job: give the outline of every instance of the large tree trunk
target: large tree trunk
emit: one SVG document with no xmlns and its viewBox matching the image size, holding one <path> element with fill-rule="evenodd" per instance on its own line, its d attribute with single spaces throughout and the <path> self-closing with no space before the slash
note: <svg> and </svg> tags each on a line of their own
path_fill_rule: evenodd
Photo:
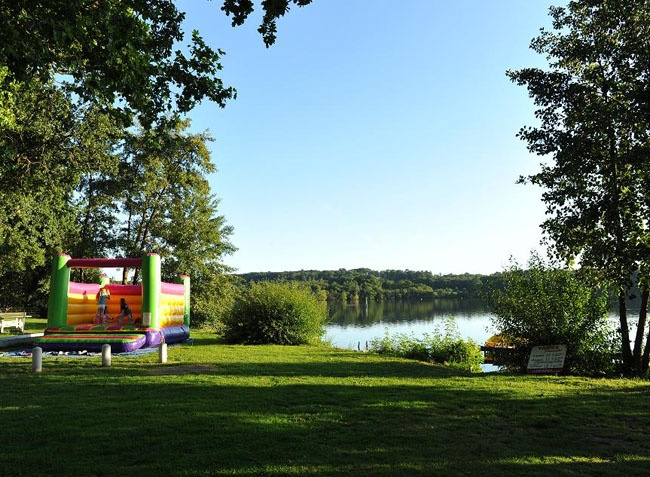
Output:
<svg viewBox="0 0 650 477">
<path fill-rule="evenodd" d="M 623 372 L 626 376 L 630 376 L 632 373 L 633 363 L 627 316 L 626 301 L 626 296 L 625 291 L 621 289 L 618 296 L 620 327 L 622 350 Z"/>
<path fill-rule="evenodd" d="M 646 375 L 650 367 L 650 331 L 649 329 L 647 336 L 642 358 L 640 370 L 641 370 L 641 375 Z M 645 304 L 645 308 L 643 301 L 642 303 L 640 313 L 640 317 L 642 313 L 647 317 L 647 310 L 648 304 L 646 300 Z"/>
<path fill-rule="evenodd" d="M 639 319 L 637 327 L 633 355 L 634 374 L 639 375 L 643 372 L 642 365 L 642 354 L 643 338 L 645 333 L 645 329 L 647 321 L 647 315 L 648 299 L 650 294 L 650 290 L 643 290 L 642 293 L 639 314 Z"/>
</svg>

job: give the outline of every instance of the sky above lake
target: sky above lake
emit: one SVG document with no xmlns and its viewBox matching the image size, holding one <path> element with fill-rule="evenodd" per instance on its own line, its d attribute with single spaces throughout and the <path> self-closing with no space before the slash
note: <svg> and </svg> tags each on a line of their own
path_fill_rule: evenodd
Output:
<svg viewBox="0 0 650 477">
<path fill-rule="evenodd" d="M 317 0 L 303 8 L 294 7 L 279 23 L 277 44 L 267 49 L 257 31 L 259 11 L 242 27 L 233 29 L 216 1 L 180 0 L 178 8 L 186 12 L 186 32 L 197 28 L 212 47 L 224 49 L 222 79 L 238 90 L 238 98 L 223 109 L 205 101 L 189 114 L 195 131 L 208 130 L 215 140 L 209 146 L 219 172 L 209 177 L 213 191 L 221 200 L 219 211 L 234 228 L 231 240 L 239 250 L 224 261 L 241 272 L 352 268 L 429 270 L 435 274 L 460 273 L 492 273 L 502 270 L 511 256 L 524 263 L 532 250 L 540 250 L 541 224 L 545 217 L 539 188 L 515 183 L 519 177 L 536 171 L 542 159 L 528 153 L 525 144 L 515 136 L 522 126 L 535 124 L 533 104 L 525 89 L 510 82 L 504 73 L 509 69 L 545 65 L 545 59 L 528 48 L 533 37 L 550 24 L 547 8 L 558 1 L 532 0 Z"/>
</svg>

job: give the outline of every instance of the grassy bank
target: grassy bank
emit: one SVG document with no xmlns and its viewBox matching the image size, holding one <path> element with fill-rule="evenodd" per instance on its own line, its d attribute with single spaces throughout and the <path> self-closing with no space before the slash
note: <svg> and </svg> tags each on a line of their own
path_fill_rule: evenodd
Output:
<svg viewBox="0 0 650 477">
<path fill-rule="evenodd" d="M 25 324 L 25 333 L 32 333 L 43 332 L 47 325 L 47 318 L 31 317 L 33 318 L 27 318 Z"/>
<path fill-rule="evenodd" d="M 0 358 L 0 475 L 167 475 L 190 476 L 221 475 L 493 475 L 508 476 L 647 475 L 650 464 L 650 383 L 630 380 L 597 380 L 578 378 L 492 375 L 471 375 L 421 363 L 354 352 L 310 347 L 249 347 L 221 345 L 207 334 L 195 333 L 194 344 L 170 347 L 168 364 L 157 364 L 157 353 L 136 357 L 113 357 L 113 367 L 101 368 L 101 358 L 45 358 L 43 374 L 32 374 L 30 359 Z"/>
</svg>

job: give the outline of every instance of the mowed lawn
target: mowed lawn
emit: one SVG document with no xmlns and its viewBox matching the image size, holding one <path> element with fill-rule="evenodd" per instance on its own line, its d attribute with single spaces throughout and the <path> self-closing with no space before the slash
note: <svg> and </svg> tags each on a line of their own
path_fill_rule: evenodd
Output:
<svg viewBox="0 0 650 477">
<path fill-rule="evenodd" d="M 87 358 L 44 357 L 42 374 L 32 374 L 30 358 L 0 358 L 0 476 L 91 476 L 134 475 L 197 476 L 220 475 L 380 475 L 573 476 L 650 475 L 650 383 L 645 381 L 465 373 L 423 363 L 323 347 L 225 346 L 208 333 L 193 332 L 194 343 L 169 347 L 167 364 L 159 364 L 157 353 L 134 357 L 113 356 L 112 367 L 101 367 L 101 355 Z"/>
</svg>

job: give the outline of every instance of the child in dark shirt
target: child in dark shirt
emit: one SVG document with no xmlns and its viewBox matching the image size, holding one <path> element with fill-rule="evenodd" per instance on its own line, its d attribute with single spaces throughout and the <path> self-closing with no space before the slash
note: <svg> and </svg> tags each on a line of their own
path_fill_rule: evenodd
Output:
<svg viewBox="0 0 650 477">
<path fill-rule="evenodd" d="M 124 298 L 120 298 L 120 312 L 117 319 L 120 324 L 133 324 L 133 316 L 132 311 L 126 302 Z"/>
</svg>

